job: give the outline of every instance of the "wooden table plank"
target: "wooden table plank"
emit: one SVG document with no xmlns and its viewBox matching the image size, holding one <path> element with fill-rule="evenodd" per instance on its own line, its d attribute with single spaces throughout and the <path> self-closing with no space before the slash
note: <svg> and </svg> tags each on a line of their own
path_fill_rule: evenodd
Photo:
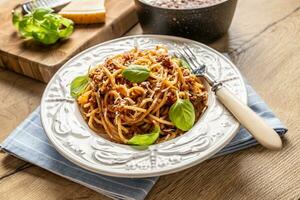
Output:
<svg viewBox="0 0 300 200">
<path fill-rule="evenodd" d="M 72 199 L 106 200 L 110 200 L 103 195 L 93 191 L 85 187 L 48 172 L 36 166 L 23 170 L 18 173 L 1 180 L 0 185 L 0 195 L 1 199 L 13 200 L 18 199 L 35 199 L 39 200 L 41 199 L 45 200 Z"/>
<path fill-rule="evenodd" d="M 0 69 L 0 111 L 1 109 L 0 118 L 0 141 L 2 141 L 7 137 L 10 132 L 16 128 L 18 124 L 24 120 L 40 103 L 40 99 L 45 86 L 45 84 L 36 81 L 14 73 L 6 70 Z M 15 158 L 11 156 L 8 156 L 2 152 L 0 154 L 1 165 L 0 163 L 0 179 L 9 175 L 14 174 L 21 169 L 27 164 L 23 161 Z"/>
<path fill-rule="evenodd" d="M 228 50 L 231 51 L 243 50 L 252 40 L 256 38 L 265 31 L 288 16 L 294 12 L 298 11 L 300 7 L 300 0 L 288 0 L 288 2 L 283 0 L 272 0 L 272 3 L 268 0 L 239 0 L 236 11 L 230 31 L 228 36 L 228 40 L 230 44 Z"/>
<path fill-rule="evenodd" d="M 289 132 L 286 138 L 284 150 L 277 152 L 273 152 L 266 150 L 259 146 L 233 154 L 210 160 L 185 171 L 162 177 L 149 195 L 148 199 L 270 199 L 300 199 L 299 175 L 300 163 L 300 140 L 299 134 L 300 104 L 298 100 L 300 96 L 299 62 L 300 50 L 299 32 L 300 28 L 300 0 L 292 0 L 240 0 L 232 26 L 228 36 L 211 45 L 221 51 L 229 51 L 243 74 L 262 96 L 289 128 Z M 103 196 L 84 187 L 66 180 L 37 167 L 24 166 L 24 162 L 0 153 L 0 199 L 78 199 L 82 198 L 91 199 L 108 199 Z M 0 108 L 5 114 L 0 115 L 0 141 L 4 139 L 15 127 L 19 123 L 39 104 L 40 97 L 45 85 L 21 76 L 0 69 Z M 141 33 L 141 29 L 137 26 L 127 34 Z M 13 172 L 20 167 L 19 173 Z"/>
</svg>

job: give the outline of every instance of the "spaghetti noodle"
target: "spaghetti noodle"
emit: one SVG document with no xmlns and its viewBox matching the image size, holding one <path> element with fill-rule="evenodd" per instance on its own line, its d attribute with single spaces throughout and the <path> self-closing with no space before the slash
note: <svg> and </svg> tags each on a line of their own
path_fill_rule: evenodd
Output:
<svg viewBox="0 0 300 200">
<path fill-rule="evenodd" d="M 105 133 L 115 142 L 125 144 L 134 136 L 150 132 L 156 124 L 160 129 L 160 134 L 156 142 L 157 143 L 172 139 L 184 133 L 184 132 L 176 127 L 169 118 L 168 114 L 171 106 L 175 103 L 178 98 L 185 99 L 189 99 L 193 105 L 195 110 L 196 119 L 198 119 L 206 107 L 207 99 L 207 92 L 201 80 L 190 72 L 190 70 L 181 66 L 178 60 L 171 57 L 166 47 L 158 45 L 155 49 L 146 50 L 132 49 L 131 51 L 116 55 L 106 59 L 105 62 L 93 68 L 89 72 L 89 82 L 84 91 L 77 100 L 82 114 L 91 129 L 98 133 Z M 149 77 L 144 81 L 137 83 L 132 82 L 125 78 L 122 73 L 128 66 L 133 64 L 146 67 L 149 71 Z"/>
</svg>

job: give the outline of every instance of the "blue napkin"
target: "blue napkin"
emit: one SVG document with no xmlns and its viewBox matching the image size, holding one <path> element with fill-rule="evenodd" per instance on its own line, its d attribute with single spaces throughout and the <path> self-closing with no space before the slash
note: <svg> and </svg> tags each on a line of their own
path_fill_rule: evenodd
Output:
<svg viewBox="0 0 300 200">
<path fill-rule="evenodd" d="M 24 122 L 20 124 L 0 146 L 2 150 L 21 159 L 41 167 L 54 173 L 90 188 L 114 199 L 133 199 L 140 200 L 144 199 L 158 179 L 158 177 L 152 178 L 134 179 L 110 177 L 93 173 L 83 169 L 75 165 L 67 160 L 57 152 L 53 146 L 49 141 L 42 127 L 40 117 L 40 108 L 37 108 Z M 251 86 L 247 85 L 248 95 L 248 103 L 251 108 L 266 120 L 269 125 L 273 127 L 276 132 L 280 135 L 286 134 L 287 130 L 280 121 L 256 93 Z M 241 129 L 233 140 L 222 150 L 215 156 L 218 156 L 234 152 L 258 144 L 244 128 Z"/>
</svg>

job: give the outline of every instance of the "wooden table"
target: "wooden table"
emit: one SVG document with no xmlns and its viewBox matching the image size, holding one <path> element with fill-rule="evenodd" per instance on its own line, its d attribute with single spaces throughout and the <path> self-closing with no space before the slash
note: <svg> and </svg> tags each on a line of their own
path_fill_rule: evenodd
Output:
<svg viewBox="0 0 300 200">
<path fill-rule="evenodd" d="M 212 45 L 215 48 L 221 51 L 227 51 L 243 74 L 287 126 L 289 130 L 285 140 L 283 150 L 278 152 L 269 151 L 259 146 L 218 158 L 210 160 L 184 171 L 174 174 L 161 177 L 150 193 L 147 199 L 273 199 L 300 199 L 300 193 L 300 98 L 300 0 L 239 0 L 233 23 L 227 36 Z M 46 200 L 67 199 L 109 199 L 85 187 L 72 182 L 16 158 L 0 152 L 0 199 L 15 200 L 27 199 L 36 200 L 42 199 Z M 29 113 L 40 104 L 40 99 L 45 86 L 41 83 L 11 72 L 0 69 L 0 141 L 4 140 L 17 125 L 26 118 Z M 137 26 L 127 34 L 134 34 L 141 33 L 141 27 Z"/>
</svg>

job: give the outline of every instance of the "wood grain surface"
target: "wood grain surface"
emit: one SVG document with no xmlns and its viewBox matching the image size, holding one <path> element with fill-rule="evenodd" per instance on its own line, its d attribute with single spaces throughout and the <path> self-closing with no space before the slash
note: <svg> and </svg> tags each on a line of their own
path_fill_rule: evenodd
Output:
<svg viewBox="0 0 300 200">
<path fill-rule="evenodd" d="M 243 74 L 289 129 L 284 141 L 284 147 L 282 151 L 276 152 L 269 151 L 259 146 L 204 162 L 194 167 L 178 173 L 161 177 L 146 199 L 159 199 L 210 200 L 221 199 L 295 200 L 300 199 L 300 102 L 300 78 L 300 0 L 239 0 L 236 14 L 228 35 L 211 45 L 219 51 L 227 51 Z M 22 200 L 29 199 L 33 200 L 80 199 L 109 199 L 91 190 L 15 158 L 0 152 L 0 199 L 15 200 Z M 0 142 L 4 139 L 39 103 L 45 85 L 41 83 L 5 70 L 0 70 Z M 136 26 L 128 34 L 142 34 L 140 27 Z"/>
<path fill-rule="evenodd" d="M 25 0 L 0 0 L 0 27 L 0 67 L 5 68 L 30 77 L 40 80 L 44 82 L 48 82 L 55 72 L 71 57 L 77 53 L 91 46 L 107 40 L 122 36 L 129 29 L 137 23 L 137 18 L 133 0 L 107 0 L 105 5 L 107 9 L 105 24 L 81 25 L 76 25 L 74 32 L 68 40 L 60 42 L 50 46 L 43 46 L 31 41 L 24 41 L 17 33 L 11 22 L 11 10 L 20 2 Z"/>
</svg>

